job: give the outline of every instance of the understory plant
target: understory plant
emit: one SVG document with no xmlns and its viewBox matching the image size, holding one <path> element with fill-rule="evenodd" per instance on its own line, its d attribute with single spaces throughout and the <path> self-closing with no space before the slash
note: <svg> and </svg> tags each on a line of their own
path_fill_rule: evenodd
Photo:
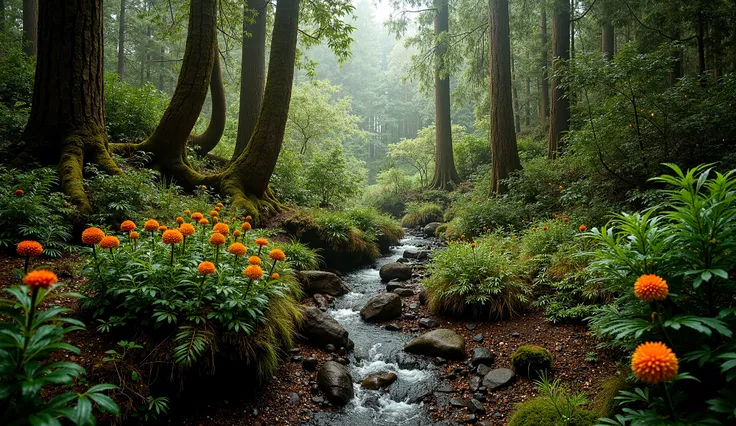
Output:
<svg viewBox="0 0 736 426">
<path fill-rule="evenodd" d="M 109 384 L 97 384 L 82 392 L 64 390 L 68 386 L 74 386 L 76 380 L 85 374 L 85 369 L 73 362 L 48 360 L 58 352 L 65 351 L 80 355 L 80 349 L 63 341 L 67 333 L 85 328 L 79 320 L 63 316 L 72 310 L 58 305 L 42 309 L 43 304 L 58 297 L 80 297 L 74 293 L 52 293 L 58 282 L 57 276 L 49 270 L 34 270 L 24 275 L 23 284 L 4 290 L 11 295 L 12 299 L 0 299 L 0 317 L 5 319 L 0 325 L 0 423 L 7 425 L 62 425 L 60 419 L 64 418 L 77 425 L 95 425 L 93 410 L 95 405 L 101 410 L 117 416 L 119 412 L 118 405 L 104 393 L 117 387 Z"/>
<path fill-rule="evenodd" d="M 621 391 L 619 413 L 603 421 L 606 425 L 733 425 L 736 421 L 736 345 L 733 339 L 736 322 L 733 269 L 736 264 L 736 172 L 716 173 L 707 166 L 700 166 L 684 172 L 675 165 L 668 165 L 675 173 L 654 179 L 657 183 L 666 185 L 667 202 L 640 213 L 617 215 L 610 225 L 592 231 L 590 236 L 596 244 L 595 259 L 590 268 L 599 281 L 618 296 L 591 318 L 591 328 L 595 335 L 612 340 L 618 348 L 632 353 L 631 369 L 640 386 L 632 391 Z"/>
<path fill-rule="evenodd" d="M 571 392 L 564 386 L 559 378 L 550 381 L 546 373 L 542 373 L 538 379 L 534 381 L 539 393 L 539 397 L 518 405 L 516 412 L 510 417 L 509 426 L 589 426 L 595 423 L 597 419 L 597 414 L 583 408 L 589 401 L 584 392 Z"/>
<path fill-rule="evenodd" d="M 402 226 L 410 228 L 421 225 L 425 225 L 431 222 L 441 222 L 443 219 L 443 209 L 439 204 L 429 203 L 409 202 L 406 206 L 406 213 L 402 220 Z"/>
</svg>

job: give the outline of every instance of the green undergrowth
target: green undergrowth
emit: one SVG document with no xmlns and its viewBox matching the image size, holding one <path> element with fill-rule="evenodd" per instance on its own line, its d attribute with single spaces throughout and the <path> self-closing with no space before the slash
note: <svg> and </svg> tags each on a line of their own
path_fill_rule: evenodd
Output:
<svg viewBox="0 0 736 426">
<path fill-rule="evenodd" d="M 592 412 L 584 410 L 577 410 L 572 418 L 566 420 L 562 418 L 554 406 L 547 399 L 541 398 L 536 398 L 517 405 L 516 411 L 512 416 L 508 424 L 510 426 L 592 426 L 597 424 L 598 415 Z"/>
<path fill-rule="evenodd" d="M 411 202 L 406 205 L 406 213 L 401 221 L 401 225 L 408 228 L 412 228 L 418 226 L 423 226 L 433 222 L 441 222 L 443 219 L 443 210 L 441 205 L 433 203 L 419 203 Z"/>
</svg>

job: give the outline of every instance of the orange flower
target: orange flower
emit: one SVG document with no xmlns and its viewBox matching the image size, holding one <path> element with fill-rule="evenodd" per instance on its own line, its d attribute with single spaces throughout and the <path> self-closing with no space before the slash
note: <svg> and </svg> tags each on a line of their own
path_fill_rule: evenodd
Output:
<svg viewBox="0 0 736 426">
<path fill-rule="evenodd" d="M 666 299 L 668 295 L 668 286 L 665 280 L 658 276 L 653 274 L 647 274 L 639 277 L 634 284 L 634 292 L 636 297 L 647 302 L 661 301 Z"/>
<path fill-rule="evenodd" d="M 93 245 L 99 244 L 105 236 L 104 232 L 99 228 L 91 227 L 84 230 L 81 237 L 84 244 Z"/>
<path fill-rule="evenodd" d="M 219 201 L 216 205 L 216 207 L 222 208 L 223 206 L 224 205 L 220 202 Z"/>
<path fill-rule="evenodd" d="M 251 221 L 252 219 L 253 218 L 249 215 L 248 214 L 245 218 L 245 221 Z"/>
<path fill-rule="evenodd" d="M 150 219 L 144 224 L 144 228 L 146 231 L 153 232 L 159 229 L 159 224 L 156 220 Z"/>
<path fill-rule="evenodd" d="M 279 274 L 274 272 L 271 276 L 271 277 L 273 280 L 277 280 L 280 279 L 280 275 Z"/>
<path fill-rule="evenodd" d="M 20 189 L 18 189 L 14 191 L 14 195 L 17 196 L 23 196 L 24 194 L 24 190 Z"/>
<path fill-rule="evenodd" d="M 130 220 L 124 220 L 126 221 L 122 222 L 120 228 L 122 231 L 129 232 L 137 228 L 134 222 Z"/>
<path fill-rule="evenodd" d="M 205 225 L 209 224 L 209 223 L 208 219 L 204 218 L 200 218 L 202 219 L 199 219 L 198 223 L 201 225 Z"/>
<path fill-rule="evenodd" d="M 247 251 L 247 249 L 243 244 L 239 243 L 234 243 L 229 246 L 228 251 L 232 254 L 239 256 L 245 255 Z"/>
<path fill-rule="evenodd" d="M 129 234 L 129 238 L 132 240 L 138 240 L 140 237 L 138 232 L 134 231 L 133 231 Z"/>
<path fill-rule="evenodd" d="M 221 209 L 221 207 L 215 207 L 214 211 L 215 210 L 217 212 L 219 212 Z"/>
<path fill-rule="evenodd" d="M 215 217 L 212 218 L 213 223 L 215 223 L 215 224 L 219 222 L 219 218 L 215 216 Z"/>
<path fill-rule="evenodd" d="M 219 223 L 215 225 L 214 224 L 213 231 L 221 234 L 225 236 L 229 234 L 230 229 L 229 229 L 228 225 L 227 225 L 223 223 Z"/>
<path fill-rule="evenodd" d="M 220 214 L 215 210 L 211 210 L 209 214 L 210 214 L 211 217 L 216 217 Z"/>
<path fill-rule="evenodd" d="M 671 349 L 661 342 L 646 342 L 637 347 L 632 357 L 632 370 L 637 379 L 649 384 L 655 384 L 672 380 L 678 375 L 678 359 Z"/>
<path fill-rule="evenodd" d="M 184 223 L 185 221 L 183 217 L 179 216 L 175 219 L 176 223 L 180 225 Z"/>
<path fill-rule="evenodd" d="M 168 227 L 164 225 L 162 225 L 158 227 L 158 231 L 164 232 L 168 230 Z"/>
<path fill-rule="evenodd" d="M 248 259 L 248 263 L 251 265 L 261 265 L 262 263 L 261 259 L 257 256 L 250 256 Z"/>
<path fill-rule="evenodd" d="M 547 226 L 543 226 L 542 229 L 543 231 L 547 231 L 548 229 L 548 227 Z"/>
<path fill-rule="evenodd" d="M 234 232 L 233 230 L 233 235 L 236 239 L 241 236 L 241 232 L 239 230 L 235 230 Z"/>
<path fill-rule="evenodd" d="M 263 271 L 260 266 L 256 265 L 250 265 L 244 270 L 244 274 L 250 279 L 252 280 L 256 280 L 260 279 L 263 275 Z"/>
<path fill-rule="evenodd" d="M 580 232 L 585 232 L 587 229 L 588 228 L 584 225 L 580 225 L 580 227 L 578 228 Z"/>
<path fill-rule="evenodd" d="M 465 235 L 463 233 L 460 237 L 461 239 L 465 239 Z"/>
<path fill-rule="evenodd" d="M 225 244 L 225 237 L 221 234 L 216 232 L 215 231 L 210 238 L 210 244 L 217 245 L 221 245 Z"/>
<path fill-rule="evenodd" d="M 569 222 L 569 218 L 565 217 L 564 216 L 563 220 L 566 224 L 567 223 Z"/>
<path fill-rule="evenodd" d="M 268 244 L 268 240 L 265 238 L 259 238 L 255 240 L 255 243 L 261 247 L 269 245 Z"/>
<path fill-rule="evenodd" d="M 185 223 L 180 225 L 179 230 L 184 236 L 189 236 L 195 233 L 195 228 L 191 224 Z"/>
<path fill-rule="evenodd" d="M 113 236 L 105 236 L 100 242 L 99 244 L 102 249 L 110 249 L 114 248 L 119 247 L 120 243 L 120 242 L 117 237 Z"/>
<path fill-rule="evenodd" d="M 27 257 L 31 257 L 40 256 L 43 252 L 43 248 L 41 244 L 35 241 L 30 240 L 20 241 L 16 248 L 16 251 L 19 256 Z"/>
<path fill-rule="evenodd" d="M 203 275 L 214 274 L 216 271 L 215 265 L 211 262 L 207 261 L 202 261 L 198 266 L 198 272 Z"/>
<path fill-rule="evenodd" d="M 162 237 L 162 241 L 166 244 L 175 244 L 179 243 L 183 241 L 183 236 L 180 231 L 175 229 L 170 229 L 172 230 L 167 230 L 163 233 Z"/>
<path fill-rule="evenodd" d="M 535 231 L 536 233 L 537 229 L 536 227 L 532 227 L 531 229 L 534 233 Z"/>
<path fill-rule="evenodd" d="M 269 257 L 275 261 L 284 261 L 286 260 L 286 256 L 284 252 L 280 249 L 274 249 L 270 251 L 269 256 Z"/>
<path fill-rule="evenodd" d="M 189 209 L 185 209 L 184 212 L 185 215 L 190 215 L 191 211 Z"/>
<path fill-rule="evenodd" d="M 198 222 L 199 221 L 203 218 L 203 214 L 198 212 L 196 212 L 191 215 L 191 219 Z"/>
<path fill-rule="evenodd" d="M 471 243 L 471 249 L 475 249 L 476 248 L 476 244 L 475 243 Z"/>
<path fill-rule="evenodd" d="M 52 271 L 46 270 L 37 270 L 29 272 L 23 279 L 23 282 L 28 286 L 33 289 L 38 288 L 48 289 L 54 284 L 58 282 L 58 278 Z"/>
<path fill-rule="evenodd" d="M 251 223 L 245 222 L 241 225 L 241 227 L 244 231 L 248 231 L 252 229 L 252 228 L 250 224 Z"/>
</svg>

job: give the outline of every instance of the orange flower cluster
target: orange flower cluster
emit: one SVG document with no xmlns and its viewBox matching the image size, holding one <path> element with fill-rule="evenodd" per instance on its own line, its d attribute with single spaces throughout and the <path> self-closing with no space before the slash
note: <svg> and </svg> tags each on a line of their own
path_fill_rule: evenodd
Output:
<svg viewBox="0 0 736 426">
<path fill-rule="evenodd" d="M 586 225 L 580 225 L 579 228 L 578 228 L 580 232 L 585 232 L 587 229 Z"/>
<path fill-rule="evenodd" d="M 634 293 L 637 298 L 647 302 L 661 301 L 666 299 L 668 295 L 668 286 L 665 280 L 658 276 L 653 274 L 646 274 L 639 277 L 634 284 Z"/>
<path fill-rule="evenodd" d="M 218 223 L 213 227 L 213 231 L 221 234 L 225 236 L 229 234 L 230 229 L 229 229 L 228 225 L 227 225 L 223 223 Z"/>
<path fill-rule="evenodd" d="M 216 204 L 216 207 L 221 208 L 223 207 L 223 203 L 219 202 Z"/>
<path fill-rule="evenodd" d="M 26 274 L 22 281 L 29 287 L 32 289 L 40 288 L 47 289 L 51 287 L 54 284 L 58 282 L 58 278 L 52 271 L 46 270 L 36 270 L 30 272 Z"/>
<path fill-rule="evenodd" d="M 168 229 L 168 227 L 164 225 L 162 225 L 158 227 L 158 231 L 163 232 L 167 231 Z"/>
<path fill-rule="evenodd" d="M 198 222 L 199 221 L 204 217 L 202 213 L 198 212 L 196 212 L 191 215 L 191 219 Z"/>
<path fill-rule="evenodd" d="M 274 249 L 270 251 L 269 256 L 269 257 L 275 261 L 284 261 L 286 260 L 286 256 L 284 252 L 280 249 Z"/>
<path fill-rule="evenodd" d="M 260 266 L 256 265 L 249 265 L 244 271 L 245 276 L 252 280 L 259 280 L 263 275 L 263 271 Z"/>
<path fill-rule="evenodd" d="M 655 384 L 672 380 L 678 375 L 678 361 L 676 356 L 671 349 L 661 342 L 647 342 L 638 346 L 634 352 L 631 365 L 632 371 L 637 378 L 642 381 L 649 384 Z"/>
<path fill-rule="evenodd" d="M 271 277 L 273 280 L 277 280 L 280 279 L 280 275 L 279 274 L 274 272 L 271 276 Z"/>
<path fill-rule="evenodd" d="M 120 229 L 125 232 L 129 232 L 132 231 L 136 229 L 136 226 L 134 222 L 130 220 L 126 220 L 120 224 Z"/>
<path fill-rule="evenodd" d="M 217 271 L 216 270 L 214 263 L 207 261 L 202 261 L 198 266 L 198 272 L 203 275 L 213 274 Z"/>
<path fill-rule="evenodd" d="M 229 246 L 228 251 L 232 254 L 236 255 L 237 256 L 241 256 L 246 254 L 247 250 L 246 246 L 240 243 L 234 243 Z"/>
<path fill-rule="evenodd" d="M 14 191 L 14 195 L 17 196 L 23 196 L 24 194 L 24 190 L 20 189 L 18 189 Z"/>
<path fill-rule="evenodd" d="M 209 224 L 209 220 L 205 218 L 200 218 L 202 219 L 199 219 L 198 223 L 201 225 L 205 225 Z"/>
<path fill-rule="evenodd" d="M 245 222 L 241 225 L 241 227 L 244 231 L 248 231 L 252 229 L 252 228 L 250 224 L 251 223 Z"/>
<path fill-rule="evenodd" d="M 110 249 L 119 247 L 120 243 L 120 242 L 117 237 L 113 236 L 105 236 L 100 242 L 99 244 L 101 248 L 106 249 Z"/>
<path fill-rule="evenodd" d="M 129 234 L 129 238 L 132 240 L 138 240 L 140 237 L 138 232 L 134 231 L 133 231 Z"/>
<path fill-rule="evenodd" d="M 180 225 L 179 230 L 184 236 L 189 236 L 194 234 L 195 233 L 195 229 L 193 225 L 186 223 L 184 223 Z"/>
<path fill-rule="evenodd" d="M 144 224 L 144 228 L 146 231 L 153 232 L 159 229 L 159 224 L 156 220 L 150 219 Z"/>
<path fill-rule="evenodd" d="M 262 246 L 267 246 L 269 243 L 267 239 L 263 238 L 259 238 L 255 240 L 255 243 L 259 246 L 264 247 Z"/>
<path fill-rule="evenodd" d="M 179 243 L 183 241 L 183 236 L 181 232 L 177 230 L 173 229 L 171 230 L 167 230 L 163 233 L 162 237 L 162 241 L 166 244 L 175 244 Z"/>
<path fill-rule="evenodd" d="M 225 236 L 217 232 L 215 232 L 215 233 L 213 233 L 209 240 L 210 244 L 217 245 L 222 245 L 226 243 Z"/>
<path fill-rule="evenodd" d="M 248 263 L 251 265 L 260 265 L 262 264 L 262 260 L 257 256 L 250 256 L 248 259 Z"/>
<path fill-rule="evenodd" d="M 105 236 L 104 232 L 99 228 L 91 227 L 84 230 L 81 238 L 83 243 L 89 245 L 94 245 L 98 244 L 102 241 Z"/>
<path fill-rule="evenodd" d="M 43 252 L 43 248 L 41 244 L 35 241 L 30 240 L 26 240 L 19 243 L 16 248 L 16 252 L 19 256 L 28 257 L 33 257 L 40 256 Z"/>
</svg>

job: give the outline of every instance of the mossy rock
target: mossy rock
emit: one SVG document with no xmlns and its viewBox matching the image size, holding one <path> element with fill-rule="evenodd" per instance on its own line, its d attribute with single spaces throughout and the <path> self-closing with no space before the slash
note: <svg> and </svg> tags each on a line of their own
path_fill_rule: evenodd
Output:
<svg viewBox="0 0 736 426">
<path fill-rule="evenodd" d="M 540 372 L 549 372 L 551 369 L 552 359 L 552 354 L 546 349 L 540 346 L 532 345 L 522 345 L 514 353 L 511 358 L 513 367 L 517 374 L 530 378 L 537 378 Z"/>
<path fill-rule="evenodd" d="M 555 408 L 548 399 L 542 398 L 536 398 L 517 405 L 517 410 L 513 413 L 507 426 L 591 426 L 597 424 L 598 415 L 591 411 L 585 410 L 576 410 L 573 418 L 565 422 Z"/>
</svg>

